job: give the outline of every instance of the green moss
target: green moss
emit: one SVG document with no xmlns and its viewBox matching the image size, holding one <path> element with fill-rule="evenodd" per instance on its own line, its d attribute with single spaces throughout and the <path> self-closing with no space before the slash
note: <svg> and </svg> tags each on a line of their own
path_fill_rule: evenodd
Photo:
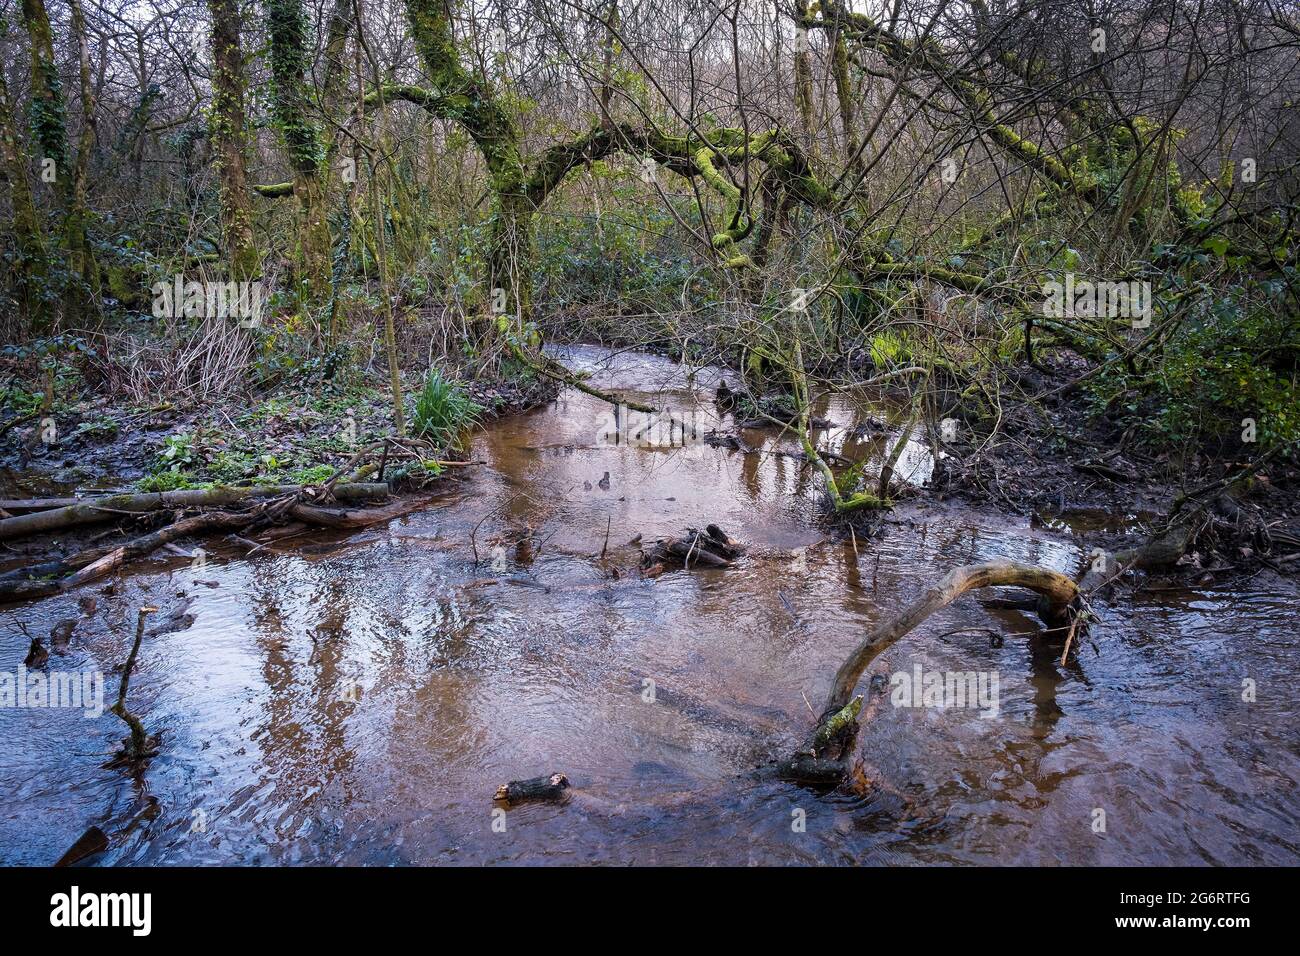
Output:
<svg viewBox="0 0 1300 956">
<path fill-rule="evenodd" d="M 304 485 L 319 485 L 328 481 L 336 471 L 335 467 L 325 464 L 312 466 L 293 470 L 286 473 L 286 483 Z"/>
</svg>

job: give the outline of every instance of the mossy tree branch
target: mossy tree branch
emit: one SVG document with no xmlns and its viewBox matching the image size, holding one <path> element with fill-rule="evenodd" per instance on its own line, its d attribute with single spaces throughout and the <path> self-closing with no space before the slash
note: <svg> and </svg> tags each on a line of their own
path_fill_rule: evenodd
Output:
<svg viewBox="0 0 1300 956">
<path fill-rule="evenodd" d="M 895 67 L 920 68 L 944 81 L 945 86 L 969 112 L 984 134 L 1006 151 L 1014 155 L 1030 168 L 1062 189 L 1092 205 L 1098 204 L 1104 198 L 1101 189 L 1092 177 L 1069 166 L 995 117 L 991 91 L 981 85 L 973 75 L 954 66 L 946 50 L 935 40 L 914 41 L 900 37 L 867 15 L 849 11 L 837 0 L 823 0 L 815 15 L 799 19 L 805 27 L 832 31 L 857 48 L 875 52 Z M 863 66 L 857 56 L 849 55 Z"/>
</svg>

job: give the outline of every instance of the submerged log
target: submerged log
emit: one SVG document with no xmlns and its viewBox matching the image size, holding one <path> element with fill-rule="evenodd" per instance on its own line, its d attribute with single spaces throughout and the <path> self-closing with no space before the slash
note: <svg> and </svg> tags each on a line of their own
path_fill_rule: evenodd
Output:
<svg viewBox="0 0 1300 956">
<path fill-rule="evenodd" d="M 90 856 L 104 851 L 109 848 L 109 841 L 104 831 L 97 826 L 91 826 L 52 866 L 57 867 L 65 867 L 70 866 Z"/>
<path fill-rule="evenodd" d="M 0 519 L 0 540 L 6 540 L 83 525 L 108 521 L 120 517 L 122 513 L 137 514 L 166 509 L 236 505 L 246 501 L 283 496 L 287 494 L 309 494 L 308 486 L 291 486 L 227 487 L 113 495 L 86 499 L 76 504 Z M 363 501 L 383 499 L 390 493 L 385 483 L 336 484 L 332 490 L 333 497 L 342 500 Z"/>
<path fill-rule="evenodd" d="M 1003 561 L 996 561 L 956 568 L 898 613 L 876 626 L 858 645 L 839 668 L 818 721 L 800 749 L 777 766 L 777 774 L 795 781 L 827 784 L 849 775 L 849 762 L 860 726 L 858 720 L 863 698 L 852 696 L 863 672 L 875 657 L 921 624 L 930 615 L 947 606 L 968 591 L 995 586 L 1022 586 L 1040 595 L 1039 614 L 1050 628 L 1074 627 L 1083 606 L 1078 586 L 1069 577 L 1046 569 Z"/>
</svg>

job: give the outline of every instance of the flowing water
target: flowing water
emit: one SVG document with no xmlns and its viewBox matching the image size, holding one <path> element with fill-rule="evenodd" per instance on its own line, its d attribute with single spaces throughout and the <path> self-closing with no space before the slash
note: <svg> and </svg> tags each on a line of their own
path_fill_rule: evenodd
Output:
<svg viewBox="0 0 1300 956">
<path fill-rule="evenodd" d="M 774 431 L 745 431 L 745 450 L 699 444 L 629 445 L 609 406 L 569 389 L 549 406 L 490 426 L 473 440 L 474 466 L 416 513 L 360 534 L 295 538 L 250 558 L 216 544 L 205 568 L 166 554 L 136 567 L 82 615 L 76 594 L 0 610 L 0 670 L 16 673 L 32 637 L 80 616 L 74 637 L 49 670 L 104 671 L 111 704 L 139 605 L 158 604 L 161 617 L 187 601 L 192 626 L 146 638 L 130 689 L 130 706 L 162 740 L 161 752 L 140 775 L 102 767 L 124 732 L 117 718 L 51 708 L 0 708 L 0 863 L 50 864 L 93 824 L 111 837 L 95 864 L 762 863 L 1290 863 L 1300 862 L 1300 754 L 1297 747 L 1297 586 L 1266 573 L 1227 590 L 1124 590 L 1101 614 L 1076 664 L 1032 637 L 1037 621 L 1016 611 L 990 611 L 969 596 L 926 622 L 875 662 L 872 673 L 973 671 L 997 676 L 997 707 L 884 707 L 864 729 L 858 748 L 882 788 L 865 797 L 818 793 L 753 775 L 754 768 L 789 751 L 806 731 L 838 664 L 870 625 L 958 564 L 1003 557 L 1073 572 L 1083 551 L 1068 526 L 919 503 L 899 512 L 872 539 L 833 541 L 817 523 L 819 484 Z M 705 429 L 721 423 L 710 399 L 719 375 L 647 355 L 578 347 L 564 357 L 599 386 L 646 398 Z M 734 568 L 639 576 L 636 544 L 714 522 L 751 549 Z M 577 789 L 569 802 L 492 812 L 498 783 L 563 770 Z M 815 411 L 835 424 L 822 439 L 850 459 L 882 453 L 882 429 L 853 432 L 859 415 L 838 398 Z M 925 447 L 908 446 L 898 472 L 920 483 L 930 468 Z M 1253 681 L 1255 702 L 1243 701 L 1243 680 Z"/>
</svg>

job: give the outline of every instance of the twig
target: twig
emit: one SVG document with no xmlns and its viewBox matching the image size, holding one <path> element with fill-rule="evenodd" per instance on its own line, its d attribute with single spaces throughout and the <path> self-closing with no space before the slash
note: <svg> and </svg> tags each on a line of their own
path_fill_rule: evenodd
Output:
<svg viewBox="0 0 1300 956">
<path fill-rule="evenodd" d="M 126 722 L 130 729 L 130 739 L 124 755 L 131 760 L 139 760 L 148 755 L 148 738 L 143 726 L 139 720 L 126 709 L 125 703 L 130 677 L 134 668 L 143 637 L 146 616 L 157 611 L 157 607 L 145 606 L 139 609 L 137 624 L 133 645 L 124 667 L 117 701 L 111 709 L 113 713 Z"/>
</svg>

